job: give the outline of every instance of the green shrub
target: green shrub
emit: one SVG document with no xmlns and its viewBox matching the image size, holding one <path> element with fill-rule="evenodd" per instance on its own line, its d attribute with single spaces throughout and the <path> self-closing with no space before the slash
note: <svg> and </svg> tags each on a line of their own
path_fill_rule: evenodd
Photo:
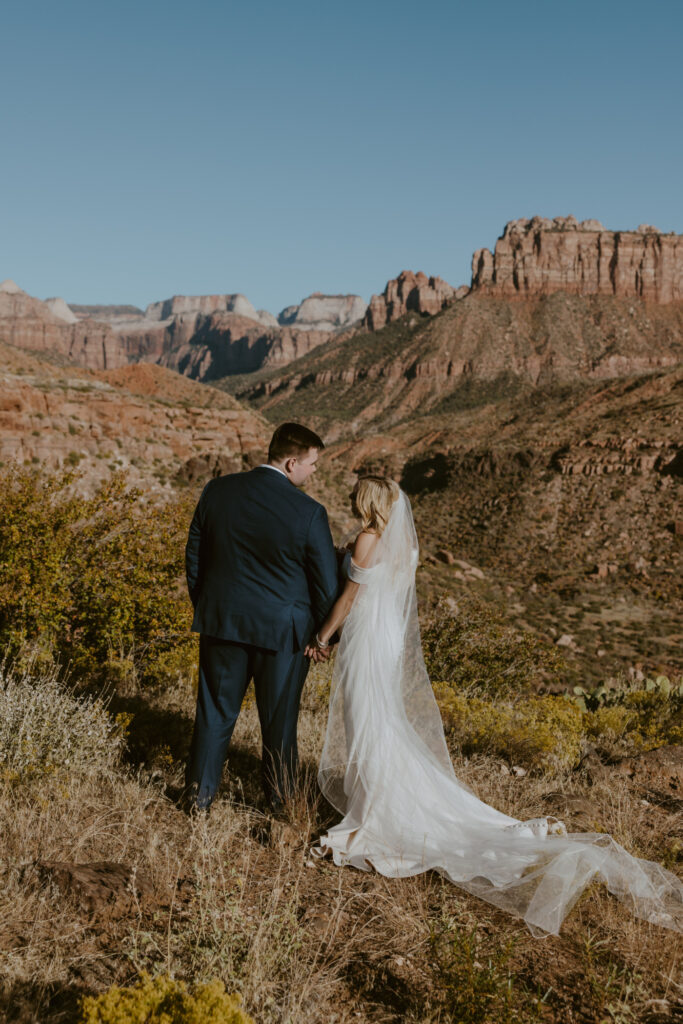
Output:
<svg viewBox="0 0 683 1024">
<path fill-rule="evenodd" d="M 612 679 L 592 689 L 587 690 L 581 686 L 575 686 L 573 690 L 574 700 L 585 710 L 595 710 L 606 707 L 620 706 L 627 702 L 631 694 L 644 692 L 661 696 L 675 703 L 683 704 L 683 678 L 673 682 L 667 677 L 660 675 L 655 678 L 648 678 L 641 681 L 629 680 L 622 676 Z"/>
<path fill-rule="evenodd" d="M 619 703 L 608 704 L 584 712 L 584 726 L 587 736 L 593 740 L 599 752 L 608 756 L 615 756 L 648 751 L 664 745 L 683 743 L 683 700 L 665 692 L 645 689 L 626 692 Z"/>
<path fill-rule="evenodd" d="M 599 754 L 609 758 L 636 754 L 669 744 L 683 743 L 683 702 L 676 691 L 646 689 L 621 691 L 618 700 L 587 709 L 583 705 L 583 699 L 564 695 L 527 695 L 507 700 L 482 697 L 472 692 L 462 692 L 450 683 L 434 683 L 434 690 L 449 739 L 466 755 L 479 752 L 497 755 L 517 764 L 544 772 L 562 771 L 577 766 L 586 747 L 591 744 Z"/>
<path fill-rule="evenodd" d="M 181 503 L 153 507 L 143 502 L 141 493 L 126 488 L 122 474 L 104 483 L 92 498 L 81 498 L 75 491 L 73 474 L 42 478 L 26 469 L 13 468 L 0 474 L 0 640 L 13 656 L 26 645 L 54 651 L 59 658 L 70 662 L 73 674 L 103 675 L 125 664 L 143 681 L 151 678 L 162 655 L 174 652 L 176 659 L 191 661 L 197 644 L 189 632 L 192 611 L 184 590 L 183 554 L 190 509 Z"/>
<path fill-rule="evenodd" d="M 223 983 L 219 980 L 196 986 L 193 993 L 188 992 L 186 984 L 163 975 L 153 979 L 143 973 L 140 982 L 134 986 L 126 988 L 113 987 L 99 997 L 86 997 L 82 999 L 79 1024 L 254 1024 L 253 1020 L 241 1009 L 241 999 L 239 995 L 226 993 Z"/>
<path fill-rule="evenodd" d="M 430 679 L 447 680 L 459 689 L 474 687 L 482 693 L 493 695 L 536 690 L 549 681 L 569 682 L 571 670 L 561 652 L 552 644 L 511 626 L 490 609 L 472 602 L 457 616 L 440 606 L 434 619 L 422 632 L 423 653 Z"/>
<path fill-rule="evenodd" d="M 574 686 L 572 699 L 583 711 L 585 733 L 600 754 L 611 758 L 647 751 L 664 745 L 683 743 L 683 681 L 672 682 L 662 675 L 640 681 L 617 678 L 590 690 Z"/>
<path fill-rule="evenodd" d="M 102 701 L 91 697 L 77 696 L 59 683 L 54 666 L 50 671 L 15 673 L 0 670 L 0 777 L 13 784 L 28 782 L 57 774 L 74 774 L 105 771 L 116 764 L 125 736 L 126 718 L 109 716 Z"/>
<path fill-rule="evenodd" d="M 436 683 L 434 689 L 446 730 L 451 740 L 467 755 L 476 752 L 490 753 L 507 759 L 513 763 L 548 772 L 570 769 L 578 765 L 582 750 L 582 710 L 574 703 L 555 696 L 528 696 L 511 703 L 460 693 L 450 684 Z"/>
<path fill-rule="evenodd" d="M 514 940 L 501 941 L 500 937 L 492 941 L 476 929 L 458 928 L 453 921 L 444 920 L 430 927 L 430 961 L 436 980 L 432 996 L 436 1012 L 429 1020 L 453 1021 L 463 1024 L 527 1024 L 548 1018 L 540 995 L 530 991 L 513 969 Z"/>
</svg>

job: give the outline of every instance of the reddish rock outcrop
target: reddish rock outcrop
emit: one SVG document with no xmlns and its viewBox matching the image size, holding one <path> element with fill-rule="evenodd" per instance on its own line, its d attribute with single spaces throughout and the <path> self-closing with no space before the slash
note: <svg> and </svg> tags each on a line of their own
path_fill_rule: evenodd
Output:
<svg viewBox="0 0 683 1024">
<path fill-rule="evenodd" d="M 200 317 L 193 324 L 177 318 L 163 335 L 152 332 L 141 335 L 139 330 L 128 334 L 129 342 L 135 335 L 141 350 L 148 344 L 148 354 L 145 358 L 159 363 L 194 379 L 205 381 L 216 380 L 231 374 L 252 372 L 266 365 L 285 365 L 338 334 L 310 329 L 304 330 L 288 327 L 266 328 L 252 320 L 229 313 L 216 313 L 208 317 Z"/>
<path fill-rule="evenodd" d="M 492 253 L 486 248 L 475 252 L 472 263 L 472 290 L 506 298 L 532 298 L 558 291 L 581 295 L 606 295 L 627 298 L 639 298 L 662 304 L 683 300 L 683 235 L 661 233 L 652 226 L 642 225 L 635 231 L 608 231 L 596 220 L 579 221 L 570 216 L 551 219 L 537 217 L 508 222 Z"/>
<path fill-rule="evenodd" d="M 269 313 L 256 310 L 243 295 L 179 296 L 148 306 L 145 316 L 127 320 L 117 317 L 113 329 L 124 340 L 130 360 L 156 362 L 197 380 L 215 380 L 231 374 L 252 372 L 266 365 L 283 365 L 308 352 L 359 321 L 367 307 L 359 296 L 328 296 L 316 293 L 303 301 L 301 305 L 286 308 L 280 316 L 281 324 Z"/>
<path fill-rule="evenodd" d="M 226 393 L 194 382 L 156 365 L 132 365 L 99 372 L 70 366 L 63 368 L 0 342 L 0 462 L 39 463 L 51 470 L 77 464 L 83 489 L 88 491 L 115 469 L 125 472 L 130 485 L 143 485 L 147 494 L 161 494 L 182 467 L 195 458 L 193 478 L 202 474 L 204 461 L 208 477 L 216 465 L 236 467 L 264 457 L 271 428 L 255 413 L 242 407 Z"/>
<path fill-rule="evenodd" d="M 23 349 L 60 355 L 70 361 L 92 369 L 103 369 L 121 366 L 129 362 L 125 340 L 118 337 L 108 325 L 90 320 L 69 323 L 61 316 L 55 314 L 46 303 L 32 297 L 9 280 L 0 284 L 0 340 Z"/>
<path fill-rule="evenodd" d="M 376 331 L 411 311 L 423 314 L 435 315 L 456 296 L 456 290 L 439 277 L 428 277 L 422 272 L 403 271 L 396 279 L 391 279 L 387 284 L 382 295 L 372 295 L 362 326 L 371 331 Z"/>
<path fill-rule="evenodd" d="M 327 331 L 319 329 L 315 317 L 318 313 L 332 316 L 328 300 L 336 300 L 335 314 L 340 324 L 360 311 L 355 296 L 314 296 L 295 309 L 301 311 L 308 301 L 310 308 L 302 314 L 306 323 L 300 324 L 295 313 L 292 326 L 280 326 L 271 314 L 257 313 L 244 296 L 179 296 L 149 306 L 145 315 L 134 307 L 69 307 L 61 300 L 48 300 L 52 305 L 29 296 L 10 280 L 0 284 L 0 340 L 23 349 L 60 355 L 72 363 L 92 369 L 110 369 L 140 362 L 161 364 L 195 379 L 214 380 L 229 374 L 251 372 L 269 364 L 283 365 L 340 334 L 339 325 Z M 92 311 L 103 320 L 83 316 L 84 311 Z M 245 314 L 227 310 L 226 306 L 246 310 Z M 219 308 L 214 312 L 203 312 L 199 307 L 210 309 L 212 305 Z"/>
</svg>

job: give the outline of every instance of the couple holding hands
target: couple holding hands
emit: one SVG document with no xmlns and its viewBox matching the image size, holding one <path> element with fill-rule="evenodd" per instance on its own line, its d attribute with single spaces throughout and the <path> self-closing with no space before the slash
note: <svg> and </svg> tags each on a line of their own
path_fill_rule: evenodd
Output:
<svg viewBox="0 0 683 1024">
<path fill-rule="evenodd" d="M 484 803 L 456 776 L 447 749 L 441 719 L 422 657 L 415 588 L 418 547 L 409 499 L 393 480 L 377 476 L 360 477 L 350 497 L 360 526 L 348 552 L 336 552 L 324 507 L 301 490 L 316 468 L 324 443 L 316 433 L 297 423 L 283 423 L 273 434 L 266 462 L 251 471 L 215 478 L 204 488 L 191 523 L 186 550 L 187 583 L 194 608 L 193 630 L 201 634 L 197 709 L 186 780 L 195 808 L 207 810 L 217 792 L 232 733 L 248 683 L 253 678 L 263 744 L 263 786 L 272 811 L 279 814 L 296 784 L 297 722 L 301 694 L 310 661 L 327 660 L 337 636 L 328 721 L 318 778 L 324 796 L 344 817 L 320 839 L 312 852 L 333 857 L 335 863 L 400 877 L 435 869 L 459 886 L 525 920 L 534 935 L 554 934 L 584 888 L 598 877 L 641 918 L 683 932 L 683 886 L 676 876 L 655 862 L 639 860 L 604 833 L 567 833 L 563 825 L 550 817 L 519 821 Z"/>
</svg>

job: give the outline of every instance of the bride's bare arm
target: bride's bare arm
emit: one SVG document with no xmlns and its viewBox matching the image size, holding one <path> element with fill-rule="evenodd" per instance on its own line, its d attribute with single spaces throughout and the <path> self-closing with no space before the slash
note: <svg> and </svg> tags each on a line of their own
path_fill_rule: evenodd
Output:
<svg viewBox="0 0 683 1024">
<path fill-rule="evenodd" d="M 350 612 L 360 584 L 348 578 L 345 585 L 322 626 L 318 632 L 318 638 L 324 645 L 341 626 Z M 357 537 L 352 554 L 352 558 L 355 564 L 363 568 L 368 567 L 371 556 L 378 539 L 377 534 L 362 531 Z"/>
<path fill-rule="evenodd" d="M 321 643 L 325 644 L 343 623 L 349 614 L 360 585 L 348 578 L 340 595 L 336 601 L 317 635 Z"/>
</svg>

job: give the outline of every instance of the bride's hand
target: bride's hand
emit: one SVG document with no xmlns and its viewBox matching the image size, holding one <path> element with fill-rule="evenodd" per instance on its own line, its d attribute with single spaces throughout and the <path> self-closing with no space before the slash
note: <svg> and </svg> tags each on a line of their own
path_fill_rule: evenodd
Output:
<svg viewBox="0 0 683 1024">
<path fill-rule="evenodd" d="M 330 655 L 330 650 L 322 650 L 315 645 L 308 645 L 305 649 L 304 653 L 306 657 L 310 658 L 313 662 L 318 663 L 327 661 Z"/>
</svg>

